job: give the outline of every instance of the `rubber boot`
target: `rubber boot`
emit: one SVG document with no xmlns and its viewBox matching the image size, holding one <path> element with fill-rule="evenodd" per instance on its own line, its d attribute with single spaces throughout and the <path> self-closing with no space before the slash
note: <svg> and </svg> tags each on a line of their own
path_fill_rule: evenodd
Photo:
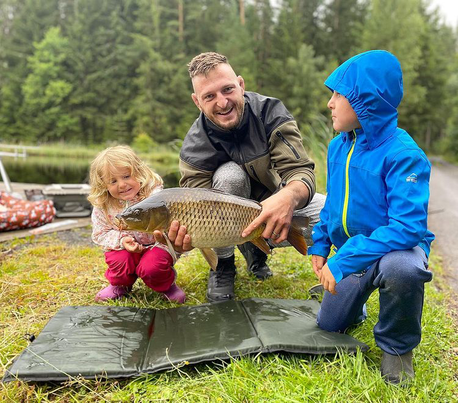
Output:
<svg viewBox="0 0 458 403">
<path fill-rule="evenodd" d="M 413 355 L 412 351 L 402 355 L 393 355 L 383 352 L 382 360 L 381 365 L 381 374 L 384 379 L 386 383 L 399 384 L 404 384 L 413 379 L 415 375 L 413 367 Z"/>
<path fill-rule="evenodd" d="M 321 284 L 317 284 L 313 286 L 308 290 L 308 291 L 311 298 L 314 299 L 318 299 L 324 295 L 325 289 L 324 291 L 324 286 Z"/>
<path fill-rule="evenodd" d="M 245 258 L 247 263 L 247 268 L 248 272 L 255 276 L 258 280 L 264 280 L 274 275 L 266 263 L 267 259 L 267 255 L 265 253 L 250 242 L 247 242 L 243 244 L 237 246 Z"/>
<path fill-rule="evenodd" d="M 236 272 L 235 259 L 233 254 L 230 258 L 219 258 L 216 270 L 210 270 L 209 280 L 208 278 L 207 297 L 208 301 L 213 302 L 235 299 L 234 284 Z"/>
<path fill-rule="evenodd" d="M 100 291 L 96 294 L 95 301 L 102 301 L 119 299 L 127 294 L 132 290 L 132 286 L 119 286 L 109 285 Z"/>
<path fill-rule="evenodd" d="M 167 291 L 163 292 L 163 294 L 168 300 L 172 302 L 176 302 L 181 304 L 185 302 L 186 298 L 185 292 L 178 286 L 174 283 Z"/>
</svg>

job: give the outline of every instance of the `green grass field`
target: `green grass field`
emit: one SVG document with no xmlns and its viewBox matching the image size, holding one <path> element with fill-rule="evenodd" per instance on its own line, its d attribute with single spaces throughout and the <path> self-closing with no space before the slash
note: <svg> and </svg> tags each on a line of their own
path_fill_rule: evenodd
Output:
<svg viewBox="0 0 458 403">
<path fill-rule="evenodd" d="M 407 387 L 386 385 L 379 373 L 381 353 L 375 344 L 372 333 L 377 317 L 378 300 L 375 292 L 368 303 L 369 319 L 349 334 L 370 346 L 369 352 L 354 355 L 318 356 L 275 354 L 261 355 L 188 367 L 128 380 L 103 380 L 91 381 L 75 379 L 63 384 L 38 384 L 15 381 L 0 386 L 0 401 L 25 402 L 151 402 L 164 401 L 219 402 L 447 402 L 458 401 L 458 345 L 457 328 L 447 311 L 447 294 L 437 288 L 444 289 L 439 259 L 433 254 L 431 261 L 431 270 L 436 273 L 434 282 L 427 284 L 423 320 L 423 339 L 414 356 L 417 378 Z M 107 283 L 103 276 L 105 265 L 102 252 L 98 248 L 66 244 L 55 234 L 34 239 L 27 239 L 1 244 L 2 257 L 0 273 L 0 352 L 2 375 L 11 362 L 27 345 L 25 334 L 38 335 L 49 319 L 64 305 L 94 305 L 94 294 Z M 308 257 L 304 258 L 291 248 L 276 250 L 268 262 L 276 275 L 263 283 L 247 275 L 243 258 L 237 253 L 238 276 L 236 282 L 236 294 L 239 299 L 251 297 L 308 299 L 307 289 L 316 282 Z M 184 288 L 188 296 L 187 305 L 204 304 L 208 267 L 199 252 L 194 251 L 177 262 L 178 284 Z M 137 281 L 131 297 L 106 304 L 163 309 L 178 305 L 169 303 Z"/>
</svg>

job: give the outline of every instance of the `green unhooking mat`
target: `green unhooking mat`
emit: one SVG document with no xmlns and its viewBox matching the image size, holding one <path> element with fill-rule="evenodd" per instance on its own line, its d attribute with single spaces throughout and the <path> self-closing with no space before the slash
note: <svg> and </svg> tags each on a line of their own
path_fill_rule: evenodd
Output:
<svg viewBox="0 0 458 403">
<path fill-rule="evenodd" d="M 314 354 L 334 354 L 339 351 L 355 352 L 359 348 L 364 351 L 369 347 L 345 334 L 330 333 L 317 328 L 316 319 L 319 303 L 312 300 L 253 299 L 231 301 L 159 310 L 112 306 L 88 306 L 64 307 L 51 319 L 39 335 L 14 362 L 6 372 L 2 381 L 6 382 L 18 379 L 29 381 L 64 381 L 80 375 L 85 378 L 105 377 L 110 378 L 133 377 L 145 373 L 152 373 L 184 365 L 224 359 L 258 353 L 283 352 Z"/>
</svg>

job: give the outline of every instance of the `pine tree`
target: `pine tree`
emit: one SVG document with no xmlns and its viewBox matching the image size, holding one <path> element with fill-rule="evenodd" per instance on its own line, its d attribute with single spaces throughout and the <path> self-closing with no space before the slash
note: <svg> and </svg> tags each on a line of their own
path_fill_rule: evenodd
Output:
<svg viewBox="0 0 458 403">
<path fill-rule="evenodd" d="M 323 56 L 315 57 L 313 48 L 309 45 L 303 44 L 299 50 L 297 58 L 291 57 L 286 61 L 284 70 L 287 92 L 285 93 L 284 101 L 288 108 L 300 125 L 310 123 L 313 118 L 321 112 L 329 97 L 329 91 L 323 84 L 327 74 L 323 70 L 325 63 Z"/>
<path fill-rule="evenodd" d="M 399 59 L 403 72 L 404 97 L 399 108 L 399 125 L 408 131 L 414 138 L 418 139 L 422 132 L 418 113 L 423 103 L 427 102 L 426 95 L 426 88 L 418 82 L 419 71 L 422 55 L 422 38 L 425 33 L 426 25 L 421 13 L 421 0 L 372 0 L 372 7 L 368 16 L 362 38 L 362 50 L 383 49 L 390 51 Z"/>
<path fill-rule="evenodd" d="M 133 25 L 135 7 L 130 0 L 100 0 L 96 2 L 92 0 L 79 0 L 74 2 L 67 30 L 67 35 L 69 39 L 72 82 L 75 89 L 72 95 L 71 102 L 74 115 L 78 117 L 81 129 L 78 140 L 84 143 L 93 142 L 100 142 L 110 139 L 125 142 L 130 140 L 132 123 L 129 121 L 128 110 L 135 91 L 133 80 L 138 62 L 131 46 L 133 42 L 130 30 Z"/>
<path fill-rule="evenodd" d="M 18 141 L 22 135 L 18 122 L 20 118 L 19 112 L 23 101 L 22 97 L 21 88 L 23 82 L 29 73 L 27 69 L 27 58 L 33 54 L 34 50 L 33 44 L 42 40 L 49 27 L 59 25 L 59 0 L 3 0 L 0 6 L 0 84 L 1 88 L 0 97 L 0 137 L 10 141 Z"/>
<path fill-rule="evenodd" d="M 23 137 L 34 142 L 38 141 L 42 142 L 55 141 L 71 138 L 73 134 L 78 132 L 79 127 L 77 119 L 70 114 L 68 100 L 73 90 L 73 85 L 65 79 L 68 60 L 68 40 L 60 35 L 60 28 L 56 27 L 49 29 L 42 41 L 35 45 L 35 54 L 28 59 L 28 65 L 30 72 L 23 84 L 22 91 L 24 102 L 20 110 L 20 125 Z"/>
<path fill-rule="evenodd" d="M 360 40 L 364 25 L 368 5 L 366 0 L 333 0 L 324 4 L 323 19 L 324 29 L 326 32 L 326 36 L 321 36 L 321 46 L 315 48 L 319 55 L 324 55 L 329 59 L 334 59 L 340 64 L 350 57 L 353 56 L 360 45 Z"/>
</svg>

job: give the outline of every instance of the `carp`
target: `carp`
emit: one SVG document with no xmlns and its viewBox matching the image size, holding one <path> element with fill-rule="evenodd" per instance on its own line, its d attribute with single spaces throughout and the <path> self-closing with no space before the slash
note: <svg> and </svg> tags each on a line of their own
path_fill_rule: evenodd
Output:
<svg viewBox="0 0 458 403">
<path fill-rule="evenodd" d="M 241 235 L 244 229 L 261 213 L 262 205 L 256 201 L 233 195 L 213 189 L 195 188 L 169 188 L 156 193 L 136 204 L 131 206 L 116 216 L 120 228 L 124 229 L 151 233 L 156 230 L 166 233 L 172 221 L 177 220 L 182 225 L 186 226 L 187 232 L 191 237 L 191 243 L 193 247 L 200 249 L 203 255 L 212 268 L 215 269 L 217 264 L 217 254 L 210 248 L 218 248 L 242 244 L 249 241 L 266 253 L 270 253 L 270 247 L 266 241 L 261 235 L 266 225 L 261 225 L 248 236 L 244 238 Z M 307 255 L 307 245 L 301 229 L 306 227 L 309 221 L 308 217 L 298 217 L 294 216 L 288 237 L 288 242 L 296 248 L 303 255 Z"/>
</svg>

